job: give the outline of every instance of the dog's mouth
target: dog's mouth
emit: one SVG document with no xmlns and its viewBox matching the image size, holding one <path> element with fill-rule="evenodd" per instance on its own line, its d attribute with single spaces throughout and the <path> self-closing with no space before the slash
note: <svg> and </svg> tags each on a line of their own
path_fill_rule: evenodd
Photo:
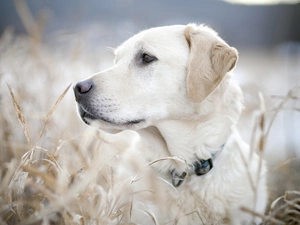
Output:
<svg viewBox="0 0 300 225">
<path fill-rule="evenodd" d="M 81 118 L 86 124 L 90 125 L 92 121 L 99 120 L 114 126 L 130 126 L 135 125 L 146 121 L 144 119 L 126 120 L 125 122 L 121 121 L 123 122 L 116 121 L 118 120 L 111 119 L 102 115 L 98 115 L 96 116 L 86 110 L 81 106 L 79 104 L 78 109 Z"/>
</svg>

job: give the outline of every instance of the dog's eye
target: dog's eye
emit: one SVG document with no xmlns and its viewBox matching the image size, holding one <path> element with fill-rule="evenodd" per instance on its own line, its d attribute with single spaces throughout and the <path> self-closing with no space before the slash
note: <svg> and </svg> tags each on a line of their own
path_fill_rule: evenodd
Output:
<svg viewBox="0 0 300 225">
<path fill-rule="evenodd" d="M 146 64 L 147 64 L 155 60 L 156 58 L 156 57 L 149 55 L 145 53 L 143 53 L 142 58 L 143 63 Z"/>
</svg>

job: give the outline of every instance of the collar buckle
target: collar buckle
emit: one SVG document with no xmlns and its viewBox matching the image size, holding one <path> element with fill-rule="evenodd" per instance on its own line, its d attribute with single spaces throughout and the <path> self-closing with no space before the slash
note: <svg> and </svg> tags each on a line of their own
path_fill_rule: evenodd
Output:
<svg viewBox="0 0 300 225">
<path fill-rule="evenodd" d="M 210 158 L 206 160 L 201 159 L 195 162 L 194 165 L 194 169 L 195 167 L 194 171 L 198 177 L 199 176 L 204 175 L 210 171 L 213 167 L 213 165 L 212 158 Z"/>
<path fill-rule="evenodd" d="M 200 159 L 194 163 L 194 171 L 197 176 L 205 175 L 207 173 L 213 168 L 213 165 L 212 158 L 208 158 L 210 159 L 204 160 Z M 171 171 L 172 179 L 172 185 L 176 188 L 180 186 L 184 180 L 187 174 L 188 173 L 184 172 L 180 175 L 177 174 L 175 170 L 173 170 Z"/>
<path fill-rule="evenodd" d="M 193 172 L 198 176 L 204 175 L 208 173 L 213 167 L 213 159 L 217 157 L 217 155 L 221 152 L 224 147 L 226 143 L 224 143 L 224 144 L 220 146 L 220 150 L 217 152 L 211 155 L 211 158 L 207 159 L 208 160 L 198 159 L 193 165 L 193 170 L 190 172 Z M 177 174 L 175 170 L 170 171 L 170 172 L 172 176 L 172 183 L 175 188 L 179 187 L 182 183 L 186 177 L 187 173 L 188 172 L 184 172 L 180 175 Z"/>
</svg>

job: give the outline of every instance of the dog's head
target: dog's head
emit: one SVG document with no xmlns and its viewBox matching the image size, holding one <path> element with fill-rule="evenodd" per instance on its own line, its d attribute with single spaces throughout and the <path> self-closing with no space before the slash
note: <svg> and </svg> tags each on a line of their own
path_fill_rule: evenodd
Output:
<svg viewBox="0 0 300 225">
<path fill-rule="evenodd" d="M 115 50 L 115 64 L 112 68 L 94 75 L 76 84 L 74 90 L 80 116 L 85 123 L 107 130 L 141 129 L 152 125 L 164 119 L 188 119 L 195 116 L 198 107 L 219 84 L 227 73 L 234 67 L 238 57 L 237 52 L 234 48 L 230 47 L 211 29 L 203 25 L 197 26 L 193 24 L 185 26 L 173 26 L 153 28 L 137 34 L 126 41 Z"/>
</svg>

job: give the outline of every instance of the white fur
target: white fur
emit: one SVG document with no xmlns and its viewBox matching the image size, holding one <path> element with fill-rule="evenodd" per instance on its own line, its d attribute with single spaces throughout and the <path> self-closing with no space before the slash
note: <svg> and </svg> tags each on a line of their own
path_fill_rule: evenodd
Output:
<svg viewBox="0 0 300 225">
<path fill-rule="evenodd" d="M 149 162 L 166 157 L 179 157 L 184 163 L 174 160 L 163 160 L 151 165 L 161 178 L 171 181 L 170 171 L 174 169 L 179 174 L 187 169 L 187 165 L 192 165 L 197 158 L 207 159 L 225 143 L 225 147 L 213 161 L 214 167 L 208 174 L 201 176 L 191 175 L 187 177 L 180 187 L 175 189 L 170 185 L 164 185 L 160 192 L 168 202 L 166 211 L 160 211 L 161 207 L 150 201 L 149 206 L 161 224 L 172 222 L 176 217 L 179 224 L 249 224 L 253 221 L 258 224 L 261 220 L 241 211 L 240 207 L 244 206 L 259 213 L 263 214 L 267 203 L 266 172 L 266 166 L 256 154 L 250 151 L 248 146 L 243 142 L 236 130 L 235 126 L 239 118 L 242 108 L 242 91 L 227 73 L 220 84 L 200 103 L 193 102 L 188 96 L 187 91 L 186 73 L 189 56 L 189 44 L 184 35 L 186 26 L 170 26 L 149 29 L 134 36 L 117 48 L 115 52 L 116 58 L 114 67 L 88 78 L 94 83 L 87 110 L 97 116 L 99 112 L 112 124 L 101 120 L 87 120 L 91 125 L 110 132 L 115 133 L 125 130 L 135 130 L 139 135 L 133 135 L 135 150 L 139 150 L 145 161 Z M 145 66 L 138 63 L 140 51 L 156 56 L 157 60 Z M 206 45 L 213 41 L 210 37 L 218 36 L 215 32 L 208 28 L 202 26 L 201 29 L 208 33 Z M 146 222 L 144 214 L 140 213 L 144 216 L 136 215 L 134 222 L 144 224 L 154 224 L 151 220 Z M 108 140 L 122 147 L 127 136 L 128 132 L 117 141 Z M 141 119 L 146 121 L 136 124 L 126 124 L 126 122 Z M 210 65 L 204 64 L 203 67 L 209 69 Z"/>
</svg>

